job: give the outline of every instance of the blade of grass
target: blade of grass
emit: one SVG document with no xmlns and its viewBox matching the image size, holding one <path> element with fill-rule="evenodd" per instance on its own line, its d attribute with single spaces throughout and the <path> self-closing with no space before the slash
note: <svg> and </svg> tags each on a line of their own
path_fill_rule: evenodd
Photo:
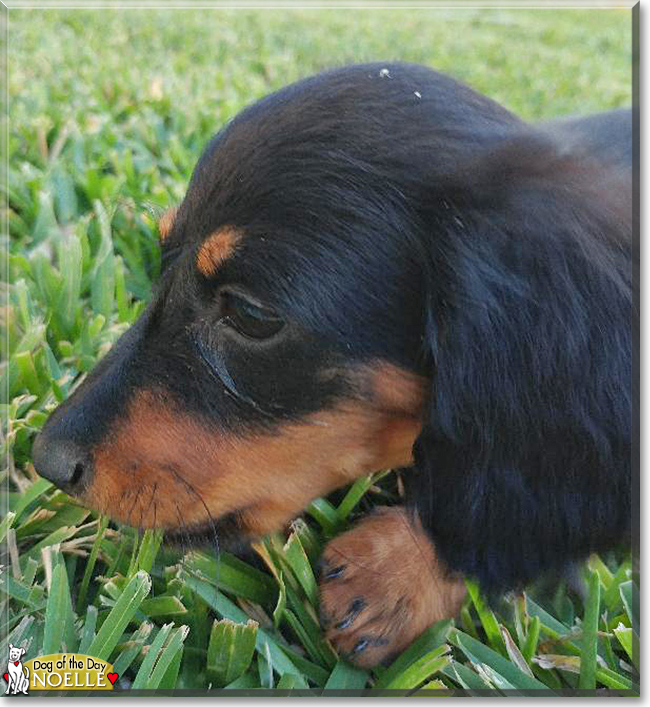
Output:
<svg viewBox="0 0 650 707">
<path fill-rule="evenodd" d="M 249 672 L 245 674 L 236 680 L 229 684 L 222 689 L 253 689 L 261 687 L 259 680 L 257 676 Z"/>
<path fill-rule="evenodd" d="M 180 616 L 188 613 L 187 609 L 178 597 L 174 596 L 161 596 L 147 599 L 142 602 L 140 609 L 145 615 L 151 618 L 165 616 Z"/>
<path fill-rule="evenodd" d="M 61 561 L 55 567 L 52 574 L 52 578 L 45 616 L 43 645 L 41 651 L 41 655 L 60 653 L 66 625 L 71 620 L 71 600 L 67 574 L 65 566 Z"/>
<path fill-rule="evenodd" d="M 63 282 L 58 314 L 68 336 L 75 322 L 76 314 L 80 304 L 82 269 L 82 254 L 80 242 L 76 234 L 72 233 L 60 241 L 58 249 L 59 268 L 65 275 Z"/>
<path fill-rule="evenodd" d="M 462 627 L 464 631 L 476 639 L 480 640 L 473 621 L 471 613 L 468 606 L 463 606 L 461 610 L 460 617 Z"/>
<path fill-rule="evenodd" d="M 346 521 L 351 513 L 372 485 L 391 472 L 389 471 L 383 471 L 378 473 L 365 476 L 358 479 L 348 491 L 337 508 L 337 513 L 341 521 Z"/>
<path fill-rule="evenodd" d="M 98 615 L 98 608 L 90 604 L 87 609 L 78 650 L 80 654 L 87 654 L 88 647 L 89 647 L 94 639 Z"/>
<path fill-rule="evenodd" d="M 596 683 L 596 663 L 598 640 L 598 623 L 600 604 L 600 578 L 596 572 L 591 572 L 588 579 L 588 592 L 582 624 L 582 637 L 580 641 L 582 649 L 580 665 L 579 689 L 595 689 Z"/>
<path fill-rule="evenodd" d="M 535 690 L 548 690 L 547 686 L 537 680 L 526 675 L 508 660 L 495 651 L 472 638 L 457 629 L 452 629 L 449 635 L 449 640 L 457 647 L 464 652 L 473 663 L 480 664 L 486 664 L 518 689 Z"/>
<path fill-rule="evenodd" d="M 164 534 L 162 530 L 156 529 L 147 529 L 144 533 L 141 543 L 138 550 L 138 554 L 135 563 L 135 571 L 142 570 L 148 573 L 150 573 L 157 554 L 161 545 Z"/>
<path fill-rule="evenodd" d="M 636 628 L 636 624 L 633 609 L 634 605 L 634 593 L 635 589 L 633 581 L 629 580 L 620 584 L 619 590 L 621 598 L 631 626 Z"/>
<path fill-rule="evenodd" d="M 43 587 L 39 585 L 31 587 L 27 587 L 8 573 L 3 579 L 2 589 L 4 593 L 18 602 L 35 611 L 38 611 L 46 607 L 46 602 L 43 601 L 44 591 Z"/>
<path fill-rule="evenodd" d="M 500 625 L 500 630 L 507 652 L 509 658 L 522 672 L 532 677 L 534 676 L 527 662 L 512 638 L 506 627 Z"/>
<path fill-rule="evenodd" d="M 177 687 L 178 676 L 183 658 L 184 650 L 182 645 L 176 652 L 170 662 L 162 678 L 158 682 L 156 689 L 162 690 L 167 689 L 173 689 Z"/>
<path fill-rule="evenodd" d="M 322 545 L 316 531 L 302 519 L 299 518 L 291 523 L 291 530 L 297 534 L 302 546 L 308 557 L 311 564 L 315 565 L 322 551 Z"/>
<path fill-rule="evenodd" d="M 365 687 L 369 677 L 367 672 L 353 667 L 343 660 L 338 660 L 324 687 L 325 690 L 357 690 Z"/>
<path fill-rule="evenodd" d="M 189 627 L 185 625 L 180 625 L 171 635 L 166 645 L 158 656 L 154 667 L 145 685 L 145 689 L 152 690 L 158 689 L 168 670 L 174 661 L 178 660 L 182 657 L 183 645 L 189 631 Z"/>
<path fill-rule="evenodd" d="M 305 592 L 310 603 L 314 606 L 318 606 L 318 587 L 316 581 L 310 562 L 297 534 L 294 532 L 290 536 L 283 548 L 284 555 L 295 576 Z"/>
<path fill-rule="evenodd" d="M 630 561 L 625 561 L 620 565 L 615 574 L 609 588 L 602 599 L 602 603 L 606 606 L 609 612 L 613 612 L 620 604 L 622 600 L 620 592 L 620 586 L 627 580 L 631 565 Z"/>
<path fill-rule="evenodd" d="M 267 544 L 270 541 L 266 540 L 260 543 L 253 543 L 252 547 L 263 560 L 273 575 L 275 580 L 278 592 L 278 597 L 277 602 L 273 611 L 273 619 L 274 627 L 278 629 L 286 608 L 287 597 L 286 594 L 286 588 L 282 569 L 276 563 L 270 550 Z"/>
<path fill-rule="evenodd" d="M 29 615 L 22 618 L 19 622 L 0 643 L 3 655 L 4 654 L 8 653 L 8 644 L 11 643 L 16 646 L 24 647 L 24 637 L 28 636 L 33 627 L 35 620 L 34 616 Z"/>
<path fill-rule="evenodd" d="M 426 680 L 442 670 L 450 664 L 451 658 L 449 654 L 451 648 L 447 645 L 443 645 L 438 647 L 427 653 L 413 663 L 399 675 L 385 685 L 385 689 L 395 689 L 406 690 L 416 688 Z"/>
<path fill-rule="evenodd" d="M 603 588 L 606 593 L 609 589 L 613 580 L 613 575 L 598 555 L 594 554 L 589 558 L 588 565 L 589 569 L 597 573 L 600 579 Z"/>
<path fill-rule="evenodd" d="M 477 664 L 475 667 L 479 674 L 483 677 L 486 682 L 488 682 L 497 693 L 504 690 L 512 691 L 516 691 L 516 687 L 507 680 L 495 670 L 486 664 Z"/>
<path fill-rule="evenodd" d="M 33 558 L 28 558 L 23 573 L 22 581 L 25 586 L 32 586 L 34 582 L 36 574 L 39 568 L 39 563 Z"/>
<path fill-rule="evenodd" d="M 478 615 L 491 647 L 505 657 L 507 653 L 505 645 L 499 629 L 499 625 L 494 614 L 485 603 L 481 596 L 478 584 L 472 580 L 466 579 L 465 582 L 470 596 Z"/>
<path fill-rule="evenodd" d="M 449 665 L 442 670 L 443 674 L 457 682 L 461 688 L 471 690 L 483 690 L 490 689 L 490 685 L 483 680 L 479 675 L 468 667 L 452 659 Z"/>
<path fill-rule="evenodd" d="M 107 661 L 118 642 L 124 630 L 135 614 L 145 597 L 149 594 L 152 585 L 150 576 L 145 571 L 138 571 L 129 581 L 116 603 L 103 623 L 101 628 L 88 650 L 88 654 Z"/>
<path fill-rule="evenodd" d="M 7 532 L 9 528 L 11 528 L 16 517 L 16 513 L 12 512 L 8 512 L 5 516 L 0 523 L 0 543 L 3 542 Z"/>
<path fill-rule="evenodd" d="M 607 668 L 599 668 L 596 672 L 596 678 L 599 683 L 610 688 L 620 690 L 627 690 L 636 691 L 637 688 L 632 681 L 617 673 Z"/>
<path fill-rule="evenodd" d="M 334 667 L 338 658 L 330 643 L 324 637 L 319 624 L 314 614 L 313 606 L 311 610 L 291 587 L 287 587 L 287 595 L 292 612 L 285 608 L 285 616 L 289 622 L 293 620 L 292 625 L 304 638 L 304 646 L 308 651 L 315 662 L 330 669 Z"/>
<path fill-rule="evenodd" d="M 272 578 L 231 555 L 227 553 L 220 553 L 219 559 L 215 560 L 200 552 L 192 552 L 186 556 L 184 565 L 186 569 L 224 590 L 230 593 L 266 606 L 274 601 L 278 590 Z"/>
<path fill-rule="evenodd" d="M 215 677 L 219 684 L 229 684 L 242 675 L 248 670 L 254 656 L 257 633 L 259 625 L 250 619 L 245 624 L 237 623 L 229 619 L 223 619 L 214 622 L 210 636 L 207 655 L 207 668 Z"/>
<path fill-rule="evenodd" d="M 280 647 L 289 658 L 294 665 L 299 669 L 300 673 L 306 677 L 317 686 L 322 687 L 326 684 L 328 677 L 328 671 L 305 658 L 287 646 L 280 644 Z"/>
<path fill-rule="evenodd" d="M 153 641 L 149 646 L 132 685 L 132 689 L 145 689 L 150 678 L 156 662 L 167 640 L 172 632 L 174 626 L 173 622 L 162 626 L 158 631 Z"/>
<path fill-rule="evenodd" d="M 319 523 L 324 532 L 330 535 L 336 534 L 338 530 L 340 521 L 338 514 L 335 507 L 323 498 L 313 500 L 306 510 L 307 513 Z"/>
<path fill-rule="evenodd" d="M 637 671 L 640 672 L 639 651 L 639 640 L 632 628 L 625 627 L 623 624 L 619 624 L 617 628 L 613 629 L 613 632 L 620 644 L 634 665 Z"/>
<path fill-rule="evenodd" d="M 555 669 L 573 673 L 580 674 L 581 660 L 579 656 L 556 654 L 545 653 L 534 657 L 534 662 L 542 668 L 546 670 L 551 670 Z"/>
<path fill-rule="evenodd" d="M 23 555 L 23 559 L 27 560 L 30 557 L 38 560 L 40 557 L 42 549 L 55 545 L 59 545 L 72 537 L 78 532 L 78 528 L 74 527 L 61 527 L 51 533 L 42 540 L 30 547 L 30 549 Z"/>
<path fill-rule="evenodd" d="M 308 689 L 308 685 L 303 678 L 298 675 L 289 673 L 285 673 L 280 679 L 276 685 L 276 689 L 279 690 Z"/>
<path fill-rule="evenodd" d="M 445 690 L 449 689 L 445 683 L 441 680 L 437 679 L 436 680 L 432 680 L 428 682 L 419 689 L 423 690 Z"/>
<path fill-rule="evenodd" d="M 538 644 L 541 624 L 538 616 L 534 616 L 530 622 L 528 630 L 522 648 L 522 654 L 527 663 L 530 664 L 532 657 L 536 654 Z"/>
<path fill-rule="evenodd" d="M 532 617 L 538 617 L 540 621 L 540 629 L 553 640 L 561 640 L 564 648 L 575 655 L 580 655 L 581 649 L 570 638 L 572 634 L 571 629 L 556 619 L 538 605 L 528 596 L 526 596 L 526 607 L 528 614 Z"/>
<path fill-rule="evenodd" d="M 87 561 L 79 592 L 77 599 L 77 612 L 81 612 L 86 603 L 86 597 L 90 582 L 91 577 L 94 569 L 101 545 L 102 540 L 109 521 L 108 516 L 102 515 L 99 519 L 96 536 Z"/>
<path fill-rule="evenodd" d="M 95 258 L 95 263 L 91 280 L 91 299 L 93 311 L 101 314 L 108 319 L 113 310 L 115 289 L 115 261 L 111 233 L 111 226 L 110 219 L 103 205 L 99 200 L 95 200 L 94 207 L 101 236 L 100 248 Z"/>
<path fill-rule="evenodd" d="M 34 501 L 47 491 L 53 487 L 52 483 L 42 478 L 40 478 L 33 483 L 22 493 L 20 495 L 13 509 L 14 514 L 16 519 L 19 519 L 24 510 Z"/>
<path fill-rule="evenodd" d="M 185 581 L 187 585 L 195 591 L 216 611 L 218 615 L 239 623 L 246 623 L 249 617 L 222 594 L 218 592 L 214 587 L 203 581 L 187 574 Z M 262 629 L 258 629 L 256 641 L 256 648 L 258 652 L 269 652 L 273 659 L 273 665 L 280 675 L 286 672 L 297 673 L 296 667 L 286 655 L 274 639 Z"/>
<path fill-rule="evenodd" d="M 452 626 L 452 620 L 446 620 L 438 622 L 428 629 L 407 648 L 381 675 L 375 682 L 375 689 L 385 689 L 389 684 L 395 680 L 413 663 L 445 643 Z"/>
<path fill-rule="evenodd" d="M 122 649 L 119 655 L 113 665 L 114 672 L 123 675 L 138 655 L 142 652 L 144 643 L 149 636 L 153 628 L 152 623 L 143 623 L 133 633 Z"/>
<path fill-rule="evenodd" d="M 257 660 L 258 671 L 260 683 L 263 688 L 270 689 L 274 689 L 273 668 L 272 657 L 271 659 L 269 644 L 265 643 L 262 651 L 258 653 Z M 296 673 L 288 673 L 292 675 Z"/>
</svg>

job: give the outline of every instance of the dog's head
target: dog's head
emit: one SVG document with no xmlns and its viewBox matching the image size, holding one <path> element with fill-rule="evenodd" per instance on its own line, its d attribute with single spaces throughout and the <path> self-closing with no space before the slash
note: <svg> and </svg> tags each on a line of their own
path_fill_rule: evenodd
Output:
<svg viewBox="0 0 650 707">
<path fill-rule="evenodd" d="M 280 527 L 316 497 L 374 470 L 412 465 L 414 446 L 424 427 L 430 445 L 442 436 L 481 446 L 500 422 L 521 426 L 513 394 L 526 399 L 535 381 L 526 381 L 528 338 L 506 347 L 502 339 L 535 329 L 541 289 L 553 290 L 552 250 L 558 248 L 561 193 L 576 176 L 551 144 L 503 108 L 449 78 L 418 66 L 377 64 L 337 70 L 289 86 L 245 110 L 214 137 L 196 166 L 186 197 L 160 224 L 163 271 L 148 310 L 50 419 L 34 444 L 36 470 L 95 508 L 133 525 L 203 529 L 212 523 L 254 535 Z M 524 229 L 528 243 L 516 240 Z"/>
<path fill-rule="evenodd" d="M 9 643 L 9 661 L 12 662 L 19 661 L 25 653 L 26 651 L 24 648 L 15 646 Z"/>
</svg>

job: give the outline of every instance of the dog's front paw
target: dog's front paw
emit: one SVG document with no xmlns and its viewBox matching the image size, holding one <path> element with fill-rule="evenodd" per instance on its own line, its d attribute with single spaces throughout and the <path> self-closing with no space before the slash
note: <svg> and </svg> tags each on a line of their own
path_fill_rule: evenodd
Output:
<svg viewBox="0 0 650 707">
<path fill-rule="evenodd" d="M 326 546 L 321 564 L 320 589 L 321 622 L 328 638 L 340 654 L 359 667 L 368 668 L 401 651 L 435 621 L 456 616 L 466 591 L 462 580 L 448 573 L 437 558 L 434 547 L 418 521 L 413 519 L 403 508 L 380 508 L 352 529 L 334 539 Z"/>
</svg>

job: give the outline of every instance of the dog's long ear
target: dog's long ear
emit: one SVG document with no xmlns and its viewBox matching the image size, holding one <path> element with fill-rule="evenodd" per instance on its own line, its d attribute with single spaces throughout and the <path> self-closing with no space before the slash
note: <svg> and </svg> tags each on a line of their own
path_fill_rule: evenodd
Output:
<svg viewBox="0 0 650 707">
<path fill-rule="evenodd" d="M 630 509 L 631 361 L 631 216 L 629 183 L 623 180 L 618 193 L 601 167 L 533 131 L 495 140 L 439 178 L 427 217 L 431 235 L 426 304 L 425 345 L 433 382 L 425 426 L 414 447 L 415 473 L 406 477 L 409 493 L 448 566 L 479 579 L 488 591 L 517 587 L 590 551 L 610 547 L 628 530 Z"/>
</svg>

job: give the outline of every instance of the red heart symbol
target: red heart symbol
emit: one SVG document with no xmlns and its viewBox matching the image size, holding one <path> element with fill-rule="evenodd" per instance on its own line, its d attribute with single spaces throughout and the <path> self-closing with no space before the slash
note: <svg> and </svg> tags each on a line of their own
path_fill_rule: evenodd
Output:
<svg viewBox="0 0 650 707">
<path fill-rule="evenodd" d="M 8 673 L 4 673 L 3 678 L 4 676 L 4 680 L 8 683 L 9 681 L 9 677 Z"/>
<path fill-rule="evenodd" d="M 17 666 L 19 665 L 19 661 L 17 661 L 13 663 L 15 664 L 13 665 Z"/>
<path fill-rule="evenodd" d="M 116 673 L 108 673 L 107 676 L 111 683 L 114 685 L 116 681 L 118 678 L 118 674 Z"/>
</svg>

